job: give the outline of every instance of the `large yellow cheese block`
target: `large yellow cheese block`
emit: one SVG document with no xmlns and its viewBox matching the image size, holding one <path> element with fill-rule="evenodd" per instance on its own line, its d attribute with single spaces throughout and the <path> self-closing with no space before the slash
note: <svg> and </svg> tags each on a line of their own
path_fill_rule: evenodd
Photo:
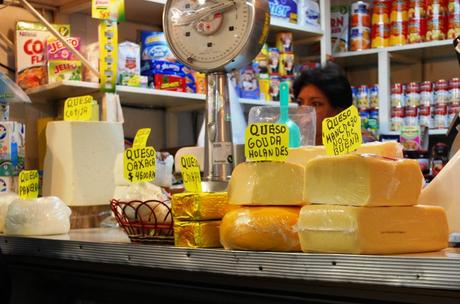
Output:
<svg viewBox="0 0 460 304">
<path fill-rule="evenodd" d="M 422 192 L 419 199 L 419 204 L 436 205 L 445 208 L 447 215 L 450 232 L 460 232 L 460 152 L 457 152 L 450 160 L 447 164 L 441 171 Z"/>
<path fill-rule="evenodd" d="M 300 213 L 298 224 L 298 228 L 302 251 L 307 252 L 378 254 L 414 253 L 440 250 L 448 246 L 448 229 L 446 215 L 443 208 L 432 206 L 393 207 L 361 207 L 322 205 L 310 205 L 303 207 Z"/>
<path fill-rule="evenodd" d="M 210 193 L 204 192 L 202 193 L 182 193 L 174 194 L 172 198 L 172 211 L 174 219 L 185 220 L 216 220 L 222 218 L 229 208 L 227 192 L 222 192 Z"/>
<path fill-rule="evenodd" d="M 230 204 L 243 205 L 303 205 L 304 168 L 297 164 L 278 162 L 247 162 L 240 164 L 234 169 L 228 190 Z"/>
<path fill-rule="evenodd" d="M 220 241 L 219 232 L 220 221 L 174 221 L 174 232 L 175 246 L 180 247 L 203 248 L 210 248 L 221 247 Z"/>
<path fill-rule="evenodd" d="M 362 206 L 410 206 L 416 204 L 422 187 L 423 179 L 422 173 L 416 160 L 403 159 L 397 160 L 368 155 L 348 154 L 349 155 L 319 157 L 312 160 L 305 166 L 305 200 L 311 203 Z"/>
<path fill-rule="evenodd" d="M 242 250 L 265 251 L 300 251 L 300 247 L 298 234 L 296 230 L 300 207 L 277 207 L 273 206 L 265 207 L 258 207 L 253 206 L 239 208 L 228 212 L 224 217 L 222 221 L 220 233 L 221 242 L 225 249 Z"/>
<path fill-rule="evenodd" d="M 388 142 L 374 142 L 362 144 L 354 153 L 359 154 L 373 154 L 384 157 L 393 158 L 403 158 L 403 151 L 402 147 L 398 142 L 394 141 L 390 141 Z M 326 156 L 327 154 L 324 146 L 314 146 L 310 147 L 305 147 L 299 148 L 289 149 L 289 154 L 287 160 L 289 162 L 298 164 L 304 166 L 312 159 L 319 156 Z"/>
</svg>

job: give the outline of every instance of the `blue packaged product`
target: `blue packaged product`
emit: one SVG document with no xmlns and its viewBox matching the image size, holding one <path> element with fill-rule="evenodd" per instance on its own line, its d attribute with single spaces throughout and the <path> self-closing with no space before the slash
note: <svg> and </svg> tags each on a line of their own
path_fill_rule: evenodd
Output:
<svg viewBox="0 0 460 304">
<path fill-rule="evenodd" d="M 141 75 L 146 76 L 150 76 L 156 74 L 163 74 L 170 75 L 185 76 L 185 73 L 183 71 L 184 65 L 178 62 L 173 62 L 161 60 L 143 60 L 141 64 Z"/>
<path fill-rule="evenodd" d="M 257 74 L 251 65 L 250 65 L 240 71 L 240 77 L 238 85 L 238 90 L 240 98 L 256 99 L 260 99 L 260 94 L 259 83 L 257 78 Z"/>
<path fill-rule="evenodd" d="M 163 32 L 156 32 L 143 31 L 141 34 L 141 60 L 165 60 L 170 59 L 174 57 L 167 43 Z"/>
<path fill-rule="evenodd" d="M 274 17 L 281 18 L 292 23 L 297 23 L 297 2 L 294 0 L 269 0 L 269 4 L 270 12 L 271 16 Z"/>
<path fill-rule="evenodd" d="M 363 111 L 359 113 L 359 114 L 361 118 L 361 128 L 366 129 L 368 128 L 369 119 L 370 117 L 370 113 L 367 111 Z"/>
</svg>

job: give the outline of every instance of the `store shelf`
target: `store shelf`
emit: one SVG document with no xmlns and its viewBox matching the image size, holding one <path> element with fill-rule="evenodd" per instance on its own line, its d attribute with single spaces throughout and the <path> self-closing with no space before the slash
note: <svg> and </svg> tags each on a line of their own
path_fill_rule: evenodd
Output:
<svg viewBox="0 0 460 304">
<path fill-rule="evenodd" d="M 333 54 L 339 64 L 345 67 L 368 65 L 377 63 L 379 53 L 389 52 L 393 63 L 409 63 L 418 62 L 422 59 L 434 59 L 449 56 L 453 56 L 454 52 L 451 40 L 443 40 L 441 41 L 435 41 L 399 46 L 377 49 L 370 49 L 361 51 L 345 52 Z"/>
<path fill-rule="evenodd" d="M 278 107 L 280 106 L 280 102 L 266 101 L 251 99 L 247 99 L 241 98 L 239 100 L 241 104 L 251 106 L 271 106 Z M 297 107 L 297 104 L 293 103 L 289 104 L 289 107 Z"/>
<path fill-rule="evenodd" d="M 40 258 L 112 264 L 127 266 L 197 272 L 214 273 L 236 276 L 290 280 L 355 283 L 377 286 L 391 286 L 448 290 L 460 290 L 460 249 L 450 248 L 442 251 L 422 254 L 392 255 L 323 254 L 271 252 L 237 251 L 218 249 L 197 249 L 155 245 L 131 244 L 124 233 L 118 229 L 83 229 L 70 231 L 69 235 L 46 237 L 24 237 L 0 236 L 0 247 L 5 256 L 23 256 Z"/>
<path fill-rule="evenodd" d="M 62 100 L 70 97 L 88 95 L 95 95 L 99 94 L 99 84 L 95 83 L 79 81 L 63 81 L 45 85 L 27 90 L 26 92 L 29 96 L 33 102 L 41 103 L 50 102 L 54 102 L 57 100 Z"/>
<path fill-rule="evenodd" d="M 271 43 L 275 41 L 276 32 L 285 31 L 289 31 L 293 33 L 294 40 L 298 42 L 301 40 L 313 38 L 319 38 L 323 35 L 323 31 L 319 27 L 307 26 L 308 25 L 301 26 L 297 24 L 290 23 L 277 18 L 271 18 L 270 27 L 270 34 L 268 39 Z"/>
<path fill-rule="evenodd" d="M 117 86 L 117 93 L 119 94 L 122 105 L 127 106 L 133 106 L 157 108 L 163 108 L 182 107 L 187 105 L 196 106 L 197 108 L 204 107 L 205 105 L 204 101 L 206 97 L 204 94 L 198 94 L 178 92 L 174 92 L 162 90 L 141 88 L 122 86 Z"/>
<path fill-rule="evenodd" d="M 447 135 L 447 129 L 432 129 L 430 130 L 429 131 L 429 135 Z M 401 134 L 400 131 L 392 131 L 390 132 L 385 132 L 380 135 L 399 135 Z"/>
</svg>

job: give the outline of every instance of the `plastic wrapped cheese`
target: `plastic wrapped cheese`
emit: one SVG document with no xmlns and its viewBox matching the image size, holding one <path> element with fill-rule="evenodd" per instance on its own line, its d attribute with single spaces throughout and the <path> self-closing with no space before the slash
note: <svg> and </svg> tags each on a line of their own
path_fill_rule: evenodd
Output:
<svg viewBox="0 0 460 304">
<path fill-rule="evenodd" d="M 175 246 L 180 247 L 205 248 L 212 248 L 221 247 L 219 233 L 220 221 L 174 221 L 174 232 Z"/>
<path fill-rule="evenodd" d="M 420 168 L 416 160 L 402 159 L 398 160 L 369 155 L 347 154 L 349 155 L 320 157 L 311 160 L 305 167 L 305 200 L 311 203 L 363 206 L 410 206 L 416 204 L 422 188 L 423 178 Z"/>
<path fill-rule="evenodd" d="M 362 144 L 354 153 L 357 154 L 373 154 L 384 157 L 393 158 L 403 158 L 403 150 L 401 144 L 395 141 L 390 141 L 386 142 L 374 142 Z M 304 166 L 311 160 L 319 156 L 326 156 L 327 154 L 324 146 L 312 146 L 310 147 L 305 147 L 290 149 L 289 154 L 287 160 L 289 162 L 298 164 Z"/>
<path fill-rule="evenodd" d="M 13 201 L 9 206 L 5 223 L 5 234 L 14 235 L 48 235 L 65 234 L 69 232 L 70 228 L 70 220 L 71 210 L 63 201 L 56 197 L 46 197 L 42 198 L 27 200 L 18 199 Z"/>
<path fill-rule="evenodd" d="M 277 207 L 275 206 L 261 207 L 250 206 L 252 207 L 242 207 L 228 212 L 222 220 L 220 234 L 221 242 L 225 249 L 242 250 L 267 251 L 300 251 L 300 246 L 298 234 L 296 230 L 300 207 Z"/>
<path fill-rule="evenodd" d="M 228 189 L 229 199 L 230 204 L 243 205 L 303 205 L 304 168 L 297 164 L 278 162 L 248 162 L 239 164 L 234 170 Z"/>
<path fill-rule="evenodd" d="M 167 195 L 163 190 L 163 189 L 151 183 L 136 183 L 129 186 L 119 186 L 115 188 L 114 199 L 120 202 L 129 203 L 128 206 L 123 207 L 123 212 L 129 220 L 133 220 L 137 219 L 149 223 L 165 224 L 172 222 L 171 209 L 171 204 Z"/>
<path fill-rule="evenodd" d="M 227 192 L 220 192 L 210 193 L 205 192 L 201 193 L 179 193 L 172 196 L 172 211 L 174 219 L 185 220 L 217 220 L 222 218 L 229 208 Z"/>
<path fill-rule="evenodd" d="M 377 254 L 391 254 L 424 252 L 440 250 L 448 246 L 448 229 L 446 215 L 443 208 L 431 206 L 391 207 L 363 207 L 320 205 L 311 205 L 303 207 L 300 213 L 298 224 L 298 228 L 302 250 L 306 252 Z"/>
<path fill-rule="evenodd" d="M 10 192 L 6 192 L 8 193 L 0 193 L 0 232 L 4 232 L 5 221 L 7 214 L 8 208 L 11 203 L 12 202 L 17 199 L 19 199 L 19 197 L 16 193 Z"/>
</svg>

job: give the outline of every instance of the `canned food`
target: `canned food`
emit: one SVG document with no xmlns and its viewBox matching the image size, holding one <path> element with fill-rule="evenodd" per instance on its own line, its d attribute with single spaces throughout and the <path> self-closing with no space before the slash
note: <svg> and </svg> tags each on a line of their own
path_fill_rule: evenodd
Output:
<svg viewBox="0 0 460 304">
<path fill-rule="evenodd" d="M 391 5 L 391 1 L 381 0 L 376 0 L 374 4 L 372 16 L 372 48 L 378 48 L 385 47 L 389 46 L 390 38 L 390 25 Z"/>
<path fill-rule="evenodd" d="M 448 104 L 450 100 L 449 101 L 449 96 L 448 85 L 447 81 L 443 79 L 436 81 L 435 94 L 435 106 L 443 106 Z"/>
<path fill-rule="evenodd" d="M 402 107 L 393 107 L 391 111 L 391 130 L 394 131 L 400 131 L 402 126 L 404 126 L 404 108 Z"/>
<path fill-rule="evenodd" d="M 447 11 L 447 4 L 445 0 L 428 0 L 426 1 L 427 9 L 427 15 L 428 17 L 432 16 L 435 17 L 443 15 L 445 15 Z"/>
<path fill-rule="evenodd" d="M 362 85 L 358 87 L 358 101 L 357 99 L 358 109 L 361 111 L 366 111 L 370 108 L 369 93 L 368 87 L 364 85 Z"/>
<path fill-rule="evenodd" d="M 407 22 L 408 20 L 408 4 L 406 0 L 393 0 L 392 3 L 391 18 L 390 16 L 391 22 Z"/>
<path fill-rule="evenodd" d="M 418 107 L 420 104 L 420 89 L 418 83 L 414 82 L 411 82 L 407 87 L 407 101 L 406 105 L 410 107 Z"/>
<path fill-rule="evenodd" d="M 408 126 L 418 126 L 418 107 L 415 107 L 409 106 L 405 108 L 405 125 Z"/>
<path fill-rule="evenodd" d="M 408 43 L 419 43 L 425 41 L 426 33 L 427 29 L 426 20 L 425 18 L 422 18 L 418 19 L 410 19 L 408 23 L 408 27 L 407 31 L 408 35 L 407 39 Z"/>
<path fill-rule="evenodd" d="M 370 115 L 368 111 L 362 111 L 359 113 L 361 120 L 361 128 L 367 129 L 368 128 L 368 124 Z"/>
<path fill-rule="evenodd" d="M 425 0 L 410 0 L 409 3 L 408 18 L 411 19 L 419 19 L 426 18 L 426 4 Z"/>
<path fill-rule="evenodd" d="M 460 36 L 460 13 L 456 13 L 458 14 L 451 14 L 448 16 L 447 35 L 447 39 L 455 39 L 459 34 Z"/>
<path fill-rule="evenodd" d="M 448 109 L 448 122 L 449 126 L 450 124 L 454 118 L 455 118 L 456 114 L 460 112 L 460 104 L 456 103 L 455 104 L 451 104 Z"/>
<path fill-rule="evenodd" d="M 447 19 L 445 15 L 441 15 L 443 16 L 435 17 L 428 17 L 427 22 L 427 24 L 426 41 L 442 40 L 446 39 L 446 27 Z"/>
<path fill-rule="evenodd" d="M 406 0 L 395 0 L 392 2 L 391 21 L 391 26 L 390 45 L 394 46 L 407 44 L 407 38 L 408 16 L 408 4 Z"/>
<path fill-rule="evenodd" d="M 394 83 L 391 89 L 391 106 L 394 107 L 404 107 L 405 105 L 402 87 L 403 86 L 399 83 Z"/>
<path fill-rule="evenodd" d="M 378 109 L 379 105 L 379 93 L 378 84 L 374 84 L 374 85 L 370 87 L 369 92 L 370 108 L 373 109 Z"/>
<path fill-rule="evenodd" d="M 370 11 L 370 4 L 366 2 L 362 1 L 358 1 L 351 4 L 351 26 L 352 28 L 357 27 L 363 27 L 370 28 L 371 24 Z"/>
<path fill-rule="evenodd" d="M 435 106 L 434 119 L 434 125 L 433 127 L 437 129 L 442 129 L 447 128 L 448 124 L 448 116 L 447 105 L 437 105 Z"/>
<path fill-rule="evenodd" d="M 352 91 L 353 103 L 354 106 L 358 107 L 358 88 L 353 86 L 351 88 Z"/>
<path fill-rule="evenodd" d="M 421 105 L 419 111 L 419 121 L 420 125 L 427 126 L 425 127 L 432 128 L 433 126 L 433 121 L 431 113 L 431 107 L 430 105 L 426 106 L 427 105 Z"/>
<path fill-rule="evenodd" d="M 358 51 L 362 50 L 369 49 L 371 45 L 371 35 L 370 28 L 360 27 L 350 28 L 350 50 L 353 51 Z"/>
<path fill-rule="evenodd" d="M 450 102 L 453 104 L 460 103 L 460 78 L 453 78 L 450 82 Z"/>
<path fill-rule="evenodd" d="M 448 14 L 460 14 L 460 0 L 449 0 L 448 5 Z"/>
<path fill-rule="evenodd" d="M 433 105 L 434 101 L 433 94 L 433 89 L 432 82 L 428 81 L 425 81 L 420 84 L 420 104 L 423 106 L 428 106 Z"/>
<path fill-rule="evenodd" d="M 376 134 L 379 128 L 379 111 L 376 109 L 369 111 L 369 117 L 367 127 L 368 131 L 369 129 L 372 133 Z"/>
</svg>

